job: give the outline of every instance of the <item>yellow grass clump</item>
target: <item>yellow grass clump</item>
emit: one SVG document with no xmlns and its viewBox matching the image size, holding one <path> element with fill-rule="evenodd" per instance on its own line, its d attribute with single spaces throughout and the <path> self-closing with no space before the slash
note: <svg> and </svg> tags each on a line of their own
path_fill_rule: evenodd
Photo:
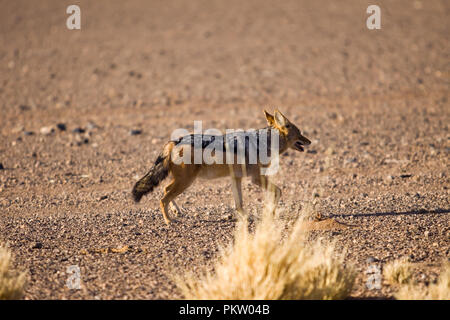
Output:
<svg viewBox="0 0 450 320">
<path fill-rule="evenodd" d="M 390 283 L 395 285 L 398 284 L 406 284 L 410 282 L 412 278 L 412 274 L 413 268 L 412 264 L 405 258 L 401 258 L 403 259 L 396 260 L 389 263 L 383 268 L 383 274 L 386 280 Z"/>
<path fill-rule="evenodd" d="M 219 258 L 214 267 L 215 272 L 208 272 L 200 276 L 190 274 L 176 278 L 176 283 L 184 297 L 188 299 L 249 299 L 264 299 L 268 300 L 289 299 L 343 299 L 348 297 L 354 282 L 355 275 L 352 270 L 344 268 L 342 255 L 335 256 L 334 245 L 324 245 L 318 241 L 309 246 L 305 239 L 305 232 L 302 232 L 302 221 L 298 220 L 284 238 L 282 235 L 284 227 L 271 213 L 264 213 L 261 221 L 256 225 L 254 233 L 249 233 L 247 221 L 243 219 L 238 221 L 233 245 L 221 250 Z"/>
<path fill-rule="evenodd" d="M 395 298 L 402 300 L 450 300 L 450 263 L 447 262 L 436 284 L 432 284 L 425 288 L 410 283 L 404 286 L 395 294 Z"/>
<path fill-rule="evenodd" d="M 7 247 L 0 245 L 0 300 L 5 300 L 20 299 L 23 294 L 23 289 L 25 281 L 25 273 L 17 273 L 12 271 L 10 266 L 11 260 L 11 252 Z"/>
</svg>

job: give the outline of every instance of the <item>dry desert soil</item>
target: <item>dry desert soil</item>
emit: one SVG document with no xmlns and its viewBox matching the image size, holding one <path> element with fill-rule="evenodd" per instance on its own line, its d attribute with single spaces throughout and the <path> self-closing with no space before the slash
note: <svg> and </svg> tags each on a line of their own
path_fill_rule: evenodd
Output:
<svg viewBox="0 0 450 320">
<path fill-rule="evenodd" d="M 66 29 L 68 1 L 3 1 L 0 8 L 0 241 L 9 244 L 14 256 L 14 267 L 29 274 L 24 299 L 168 299 L 181 297 L 172 280 L 172 273 L 210 269 L 220 246 L 230 242 L 236 222 L 225 219 L 234 209 L 229 179 L 196 182 L 177 199 L 184 212 L 173 226 L 165 225 L 159 210 L 160 187 L 136 206 L 129 195 L 134 182 L 147 171 L 175 128 L 192 130 L 195 120 L 203 120 L 203 128 L 256 128 L 266 126 L 262 110 L 278 108 L 313 141 L 304 153 L 289 151 L 281 157 L 281 170 L 274 179 L 283 192 L 279 208 L 280 218 L 289 221 L 302 214 L 302 208 L 316 194 L 316 210 L 326 219 L 352 226 L 347 228 L 335 223 L 318 223 L 310 235 L 336 241 L 338 249 L 346 249 L 346 261 L 359 271 L 352 298 L 391 298 L 396 289 L 383 280 L 381 289 L 367 289 L 368 269 L 372 264 L 380 268 L 386 263 L 405 256 L 416 266 L 414 278 L 424 285 L 435 281 L 449 255 L 449 141 L 450 5 L 448 1 L 375 1 L 381 7 L 381 30 L 366 29 L 367 8 L 373 1 L 269 1 L 265 0 L 117 1 L 73 1 L 81 7 L 81 30 Z M 260 216 L 264 195 L 248 182 L 244 182 L 244 202 L 253 219 Z M 81 290 L 71 290 L 66 285 L 69 265 L 80 266 Z"/>
</svg>

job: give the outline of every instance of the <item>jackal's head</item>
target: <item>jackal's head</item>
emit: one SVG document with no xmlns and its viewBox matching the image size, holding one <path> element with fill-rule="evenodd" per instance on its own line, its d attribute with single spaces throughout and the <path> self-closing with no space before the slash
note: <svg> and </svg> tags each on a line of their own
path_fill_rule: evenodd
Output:
<svg viewBox="0 0 450 320">
<path fill-rule="evenodd" d="M 270 126 L 279 130 L 281 136 L 285 138 L 288 144 L 289 148 L 302 152 L 304 150 L 303 146 L 308 145 L 312 142 L 300 133 L 302 132 L 292 123 L 280 112 L 277 110 L 275 110 L 274 115 L 269 114 L 265 109 L 264 111 L 267 121 Z"/>
</svg>

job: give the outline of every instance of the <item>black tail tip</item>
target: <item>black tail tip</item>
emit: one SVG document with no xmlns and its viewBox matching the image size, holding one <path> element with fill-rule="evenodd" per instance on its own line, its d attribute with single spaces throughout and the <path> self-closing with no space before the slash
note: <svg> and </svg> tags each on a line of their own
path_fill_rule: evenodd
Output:
<svg viewBox="0 0 450 320">
<path fill-rule="evenodd" d="M 137 190 L 133 190 L 132 192 L 132 196 L 135 203 L 139 203 L 144 194 L 136 191 Z"/>
</svg>

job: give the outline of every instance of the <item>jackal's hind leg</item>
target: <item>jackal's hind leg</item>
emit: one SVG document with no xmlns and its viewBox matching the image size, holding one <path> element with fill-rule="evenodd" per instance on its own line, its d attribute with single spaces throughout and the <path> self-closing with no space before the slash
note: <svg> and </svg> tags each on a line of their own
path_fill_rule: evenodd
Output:
<svg viewBox="0 0 450 320">
<path fill-rule="evenodd" d="M 171 223 L 173 219 L 170 216 L 168 211 L 168 206 L 173 202 L 175 198 L 190 186 L 194 180 L 196 176 L 196 172 L 193 172 L 192 174 L 179 177 L 174 176 L 174 180 L 170 184 L 165 187 L 164 191 L 164 195 L 160 202 L 160 205 L 166 225 Z M 175 207 L 179 210 L 178 206 Z"/>
<path fill-rule="evenodd" d="M 166 224 L 170 224 L 173 220 L 170 215 L 169 213 L 168 206 L 171 205 L 174 200 L 176 196 L 183 192 L 185 188 L 182 188 L 180 184 L 173 180 L 171 183 L 164 188 L 164 195 L 160 202 L 161 212 L 162 210 L 164 220 Z"/>
</svg>

